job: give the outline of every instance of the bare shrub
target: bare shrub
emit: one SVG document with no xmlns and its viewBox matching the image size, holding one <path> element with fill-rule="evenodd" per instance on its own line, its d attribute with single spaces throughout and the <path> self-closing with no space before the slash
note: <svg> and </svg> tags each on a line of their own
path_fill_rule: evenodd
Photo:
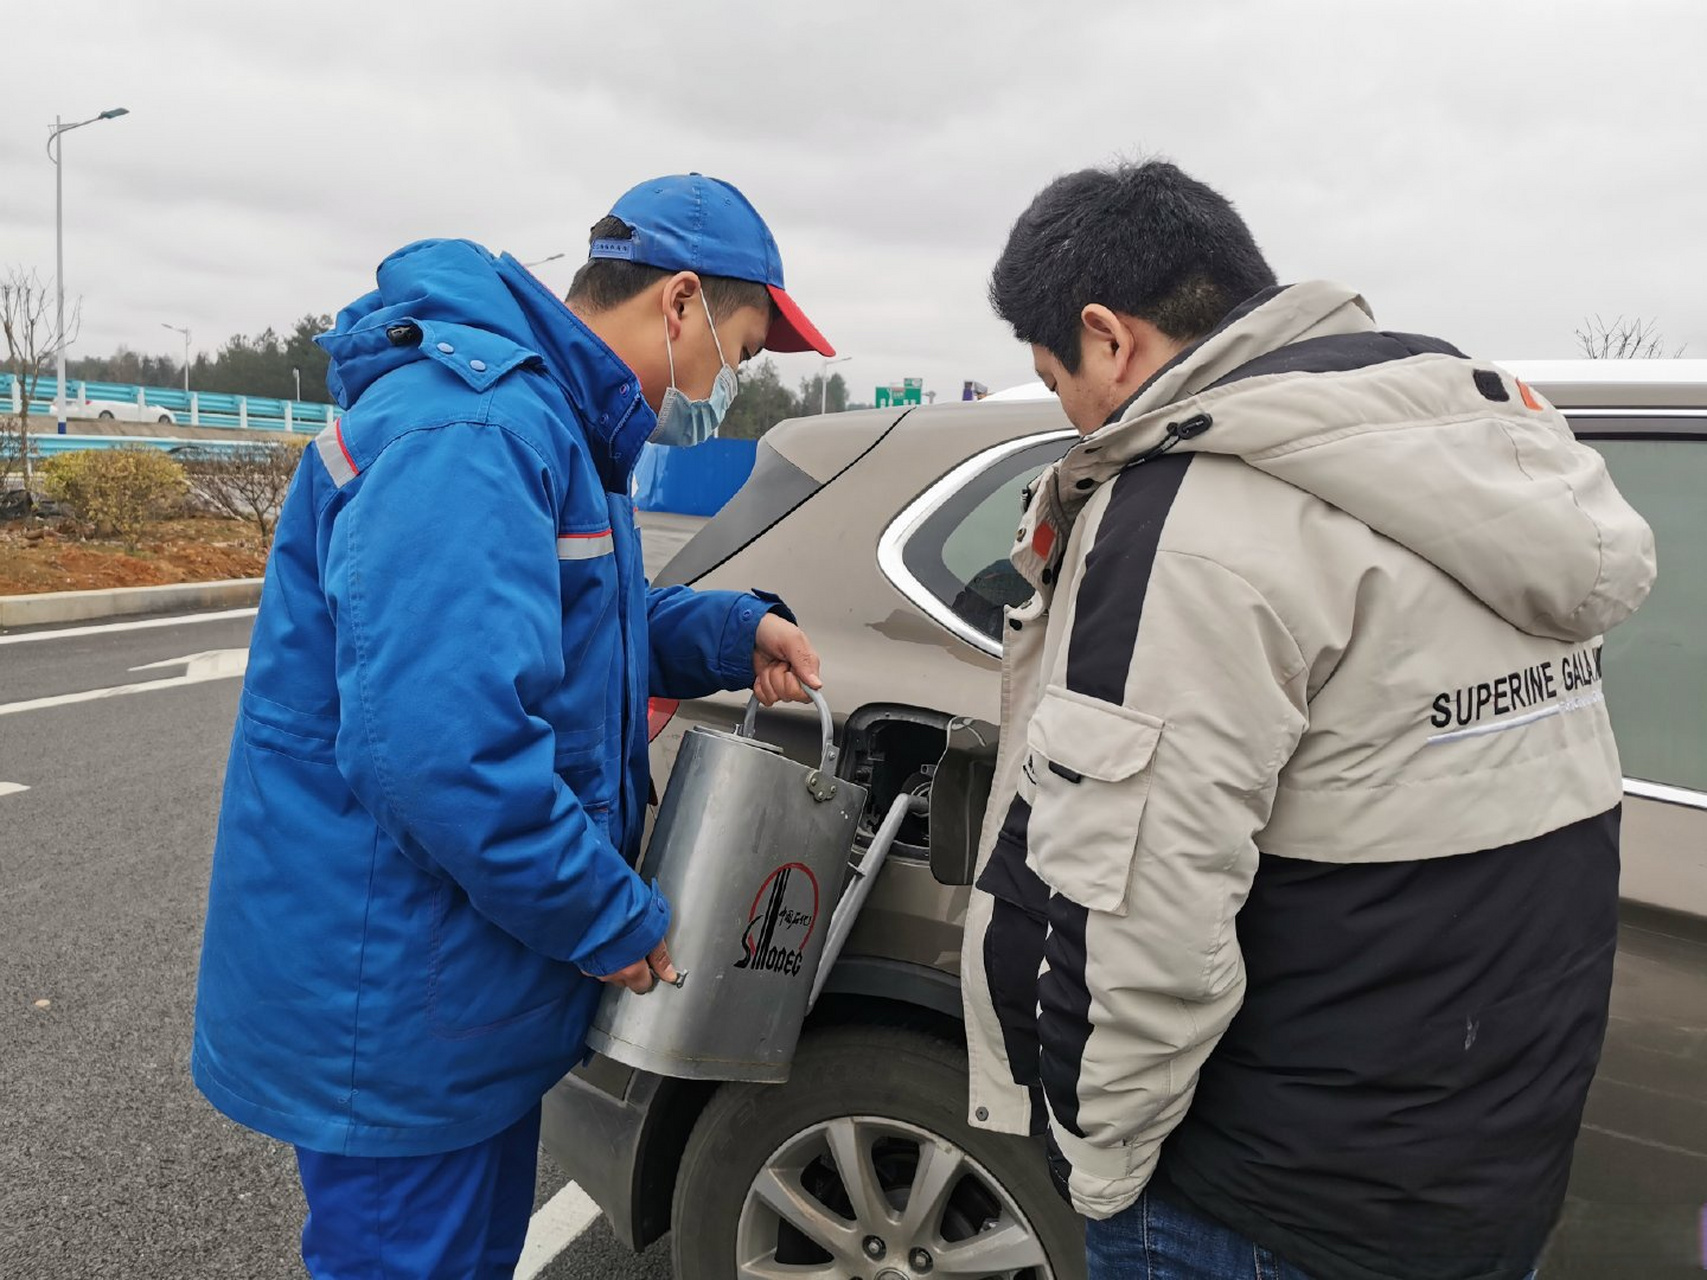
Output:
<svg viewBox="0 0 1707 1280">
<path fill-rule="evenodd" d="M 110 450 L 83 450 L 50 457 L 40 468 L 44 491 L 51 498 L 64 504 L 76 518 L 98 535 L 117 535 L 133 553 L 149 523 L 162 517 L 183 494 L 186 483 L 184 469 L 164 452 L 147 448 L 122 448 Z"/>
<path fill-rule="evenodd" d="M 302 457 L 305 441 L 249 442 L 229 451 L 190 447 L 174 455 L 183 463 L 191 493 L 205 507 L 256 525 L 264 541 L 269 538 Z"/>
<path fill-rule="evenodd" d="M 1584 326 L 1576 330 L 1578 345 L 1585 356 L 1592 359 L 1656 359 L 1681 357 L 1685 351 L 1682 345 L 1668 353 L 1665 340 L 1658 332 L 1656 324 L 1638 317 L 1628 321 L 1620 315 L 1609 324 L 1597 315 L 1584 321 Z"/>
</svg>

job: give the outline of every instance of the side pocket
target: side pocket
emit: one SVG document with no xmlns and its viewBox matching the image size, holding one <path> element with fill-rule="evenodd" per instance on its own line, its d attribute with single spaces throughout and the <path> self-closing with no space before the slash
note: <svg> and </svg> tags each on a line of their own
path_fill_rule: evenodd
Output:
<svg viewBox="0 0 1707 1280">
<path fill-rule="evenodd" d="M 570 772 L 583 765 L 599 763 L 603 758 L 606 734 L 602 720 L 598 725 L 573 729 L 558 726 L 554 731 L 554 770 L 560 773 Z"/>
<path fill-rule="evenodd" d="M 267 710 L 259 715 L 261 700 L 245 696 L 240 704 L 239 727 L 244 741 L 253 748 L 289 757 L 301 762 L 336 767 L 336 721 L 312 716 L 272 703 L 264 704 Z"/>
<path fill-rule="evenodd" d="M 1151 784 L 1153 759 L 1165 724 L 1161 719 L 1051 685 L 1045 692 L 1029 724 L 1026 772 L 1035 787 L 1028 845 L 1028 865 L 1056 892 L 1082 907 L 1124 917 L 1140 827 Z"/>
<path fill-rule="evenodd" d="M 466 1039 L 482 1036 L 526 1019 L 561 1010 L 580 982 L 572 966 L 536 953 L 482 916 L 455 883 L 442 880 L 433 884 L 426 998 L 429 1030 L 440 1039 Z"/>
<path fill-rule="evenodd" d="M 553 769 L 593 819 L 608 829 L 608 812 L 613 802 L 616 784 L 615 774 L 608 766 L 603 725 L 596 730 L 571 734 L 558 730 Z"/>
</svg>

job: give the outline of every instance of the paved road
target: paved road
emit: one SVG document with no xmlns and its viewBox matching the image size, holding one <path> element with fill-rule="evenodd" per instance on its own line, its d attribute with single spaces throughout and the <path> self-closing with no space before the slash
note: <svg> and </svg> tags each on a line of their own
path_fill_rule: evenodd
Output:
<svg viewBox="0 0 1707 1280">
<path fill-rule="evenodd" d="M 187 1077 L 194 983 L 214 818 L 240 681 L 222 679 L 0 716 L 0 1276 L 42 1280 L 223 1278 L 269 1280 L 302 1276 L 296 1241 L 303 1210 L 290 1149 L 228 1123 L 200 1099 Z M 132 668 L 205 651 L 247 647 L 250 619 L 234 618 L 0 645 L 0 705 L 182 675 L 183 667 L 134 672 Z M 618 1246 L 600 1220 L 540 1275 L 550 1279 L 668 1280 L 667 1248 L 636 1259 Z M 696 522 L 648 519 L 647 559 L 655 568 L 685 540 Z M 545 1158 L 538 1183 L 541 1203 L 561 1189 L 565 1176 Z"/>
<path fill-rule="evenodd" d="M 0 1277 L 277 1280 L 302 1275 L 295 1246 L 303 1209 L 289 1150 L 223 1120 L 195 1094 L 187 1075 L 194 977 L 214 816 L 239 682 L 225 679 L 0 716 Z M 1663 933 L 1626 931 L 1614 993 L 1614 1034 L 1590 1108 L 1566 1213 L 1546 1280 L 1640 1280 L 1701 1273 L 1701 1201 L 1707 1197 L 1707 1104 L 1679 1108 L 1675 1100 L 1698 1098 L 1707 1011 L 1701 1006 L 1698 951 Z M 0 644 L 0 705 L 178 676 L 182 668 L 131 669 L 192 654 L 247 646 L 250 622 L 236 618 Z M 632 1258 L 599 1221 L 539 1275 L 545 1280 L 669 1280 L 667 1245 Z M 647 519 L 647 559 L 655 569 L 690 535 L 694 521 Z M 563 1174 L 544 1159 L 537 1193 L 542 1204 L 563 1187 Z M 1674 1131 L 1653 1132 L 1656 1099 L 1679 1121 Z"/>
</svg>

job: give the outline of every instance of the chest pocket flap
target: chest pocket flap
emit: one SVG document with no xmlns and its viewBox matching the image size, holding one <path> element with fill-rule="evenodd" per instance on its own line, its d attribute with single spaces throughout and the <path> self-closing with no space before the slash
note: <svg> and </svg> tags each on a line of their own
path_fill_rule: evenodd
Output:
<svg viewBox="0 0 1707 1280">
<path fill-rule="evenodd" d="M 1029 723 L 1026 773 L 1034 794 L 1028 844 L 1028 864 L 1055 892 L 1086 908 L 1125 916 L 1139 830 L 1151 784 L 1155 752 L 1165 725 L 1162 720 L 1135 710 L 1078 694 L 1059 686 L 1048 687 Z"/>
</svg>

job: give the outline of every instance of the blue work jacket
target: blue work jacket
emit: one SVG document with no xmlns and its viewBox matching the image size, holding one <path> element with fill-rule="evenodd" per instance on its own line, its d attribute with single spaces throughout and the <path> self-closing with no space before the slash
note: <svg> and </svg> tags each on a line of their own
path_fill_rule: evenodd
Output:
<svg viewBox="0 0 1707 1280">
<path fill-rule="evenodd" d="M 347 307 L 321 343 L 331 355 L 330 392 L 348 411 L 308 447 L 280 515 L 256 621 L 219 815 L 197 997 L 192 1074 L 212 1104 L 239 1123 L 313 1150 L 360 1155 L 420 1155 L 472 1145 L 510 1126 L 579 1058 L 601 985 L 592 979 L 642 959 L 667 934 L 669 906 L 634 873 L 648 789 L 647 695 L 691 699 L 751 684 L 755 632 L 773 596 L 647 588 L 630 492 L 632 468 L 656 421 L 628 367 L 518 263 L 464 241 L 424 241 L 399 250 L 378 268 L 377 289 Z"/>
</svg>

